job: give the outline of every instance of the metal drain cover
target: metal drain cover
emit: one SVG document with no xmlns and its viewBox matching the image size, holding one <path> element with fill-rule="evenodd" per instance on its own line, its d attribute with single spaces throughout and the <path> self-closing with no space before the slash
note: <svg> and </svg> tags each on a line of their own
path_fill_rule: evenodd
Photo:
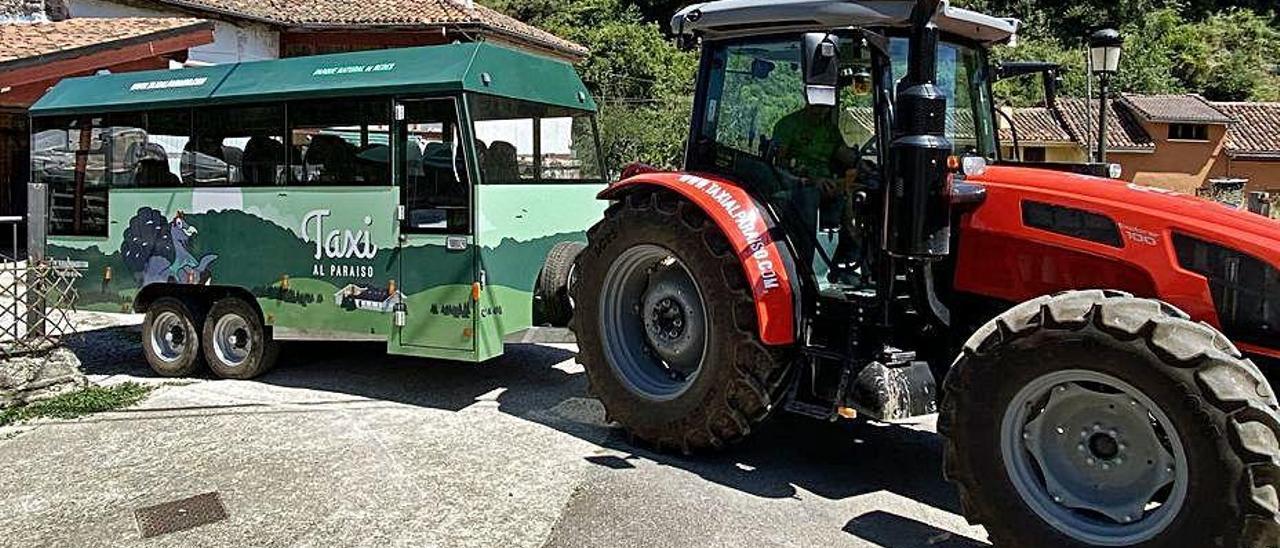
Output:
<svg viewBox="0 0 1280 548">
<path fill-rule="evenodd" d="M 135 517 L 142 539 L 185 530 L 226 519 L 227 513 L 217 492 L 196 495 L 188 498 L 168 502 L 135 510 Z"/>
</svg>

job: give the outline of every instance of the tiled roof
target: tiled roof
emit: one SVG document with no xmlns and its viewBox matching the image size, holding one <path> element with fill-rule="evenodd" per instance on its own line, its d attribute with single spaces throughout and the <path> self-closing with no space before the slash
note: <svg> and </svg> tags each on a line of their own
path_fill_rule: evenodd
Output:
<svg viewBox="0 0 1280 548">
<path fill-rule="evenodd" d="M 0 67 L 26 59 L 59 54 L 73 55 L 77 50 L 157 33 L 209 24 L 199 19 L 154 17 L 150 18 L 116 18 L 112 19 L 78 18 L 55 22 L 17 23 L 0 24 Z"/>
<path fill-rule="evenodd" d="M 1143 118 L 1152 122 L 1175 123 L 1228 124 L 1233 120 L 1217 109 L 1201 96 L 1193 94 L 1145 95 L 1124 94 L 1121 100 Z"/>
<path fill-rule="evenodd" d="M 1020 143 L 1034 142 L 1072 142 L 1072 137 L 1058 120 L 1053 111 L 1045 107 L 1028 107 L 1024 108 L 1015 108 L 1010 115 L 1017 130 L 1017 135 Z M 1008 121 L 1002 115 L 999 136 L 1001 143 L 1012 144 L 1013 140 L 1013 133 L 1009 127 Z"/>
<path fill-rule="evenodd" d="M 1143 151 L 1156 149 L 1154 142 L 1144 129 L 1131 110 L 1121 105 L 1119 100 L 1112 100 L 1107 118 L 1107 145 L 1110 150 L 1134 150 Z M 1059 98 L 1056 102 L 1057 113 L 1072 139 L 1078 143 L 1096 143 L 1097 123 L 1097 102 L 1078 98 Z"/>
<path fill-rule="evenodd" d="M 1213 107 L 1236 120 L 1226 132 L 1226 152 L 1231 156 L 1280 157 L 1280 102 L 1214 102 Z"/>
<path fill-rule="evenodd" d="M 377 26 L 401 27 L 472 26 L 485 28 L 545 47 L 579 57 L 587 55 L 587 51 L 584 47 L 522 22 L 474 2 L 469 4 L 464 0 L 151 0 L 151 3 L 159 3 L 198 13 L 253 20 L 274 25 L 311 29 L 362 28 Z"/>
</svg>

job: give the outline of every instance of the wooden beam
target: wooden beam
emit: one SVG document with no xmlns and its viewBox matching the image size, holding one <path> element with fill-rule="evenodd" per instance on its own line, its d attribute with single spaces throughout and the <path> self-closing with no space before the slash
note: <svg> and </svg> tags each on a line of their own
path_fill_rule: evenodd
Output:
<svg viewBox="0 0 1280 548">
<path fill-rule="evenodd" d="M 155 56 L 143 59 L 138 59 L 125 63 L 108 66 L 97 66 L 74 73 L 63 74 L 56 77 L 23 84 L 15 86 L 0 87 L 0 107 L 12 107 L 19 108 L 24 110 L 36 101 L 60 80 L 65 78 L 91 75 L 102 69 L 106 69 L 114 73 L 168 68 L 169 57 Z"/>
<path fill-rule="evenodd" d="M 67 59 L 53 60 L 43 64 L 8 70 L 0 73 L 0 89 L 7 87 L 16 87 L 47 80 L 56 80 L 72 75 L 87 73 L 91 74 L 102 68 L 117 66 L 188 49 L 213 42 L 213 31 L 207 27 L 165 38 L 127 45 L 118 48 L 102 49 L 85 55 Z"/>
</svg>

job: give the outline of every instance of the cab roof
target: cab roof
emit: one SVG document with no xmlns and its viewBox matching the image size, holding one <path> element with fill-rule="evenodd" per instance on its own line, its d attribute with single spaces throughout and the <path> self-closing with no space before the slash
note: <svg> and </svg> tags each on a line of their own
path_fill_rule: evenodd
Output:
<svg viewBox="0 0 1280 548">
<path fill-rule="evenodd" d="M 63 79 L 29 109 L 33 116 L 84 114 L 190 106 L 352 96 L 444 93 L 466 91 L 594 111 L 597 107 L 573 67 L 566 62 L 487 42 L 477 42 L 395 49 L 374 50 L 168 70 L 143 71 Z"/>
<path fill-rule="evenodd" d="M 670 26 L 679 34 L 705 37 L 712 40 L 760 34 L 766 32 L 812 31 L 848 27 L 908 27 L 916 0 L 719 0 L 688 6 L 676 13 Z M 934 21 L 942 31 L 987 44 L 1009 41 L 1019 28 L 1018 19 L 999 18 L 952 6 L 948 0 L 942 0 Z"/>
</svg>

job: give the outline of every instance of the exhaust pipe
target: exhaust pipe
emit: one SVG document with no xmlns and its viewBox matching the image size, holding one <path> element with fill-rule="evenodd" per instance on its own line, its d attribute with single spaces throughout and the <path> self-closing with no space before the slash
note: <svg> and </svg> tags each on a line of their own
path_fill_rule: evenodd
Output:
<svg viewBox="0 0 1280 548">
<path fill-rule="evenodd" d="M 950 185 L 951 174 L 946 163 L 954 148 L 945 135 L 947 99 L 936 85 L 938 30 L 933 21 L 941 0 L 919 0 L 913 10 L 907 75 L 899 84 L 893 136 L 889 179 L 882 247 L 891 256 L 910 259 L 935 260 L 949 255 L 951 238 Z"/>
</svg>

